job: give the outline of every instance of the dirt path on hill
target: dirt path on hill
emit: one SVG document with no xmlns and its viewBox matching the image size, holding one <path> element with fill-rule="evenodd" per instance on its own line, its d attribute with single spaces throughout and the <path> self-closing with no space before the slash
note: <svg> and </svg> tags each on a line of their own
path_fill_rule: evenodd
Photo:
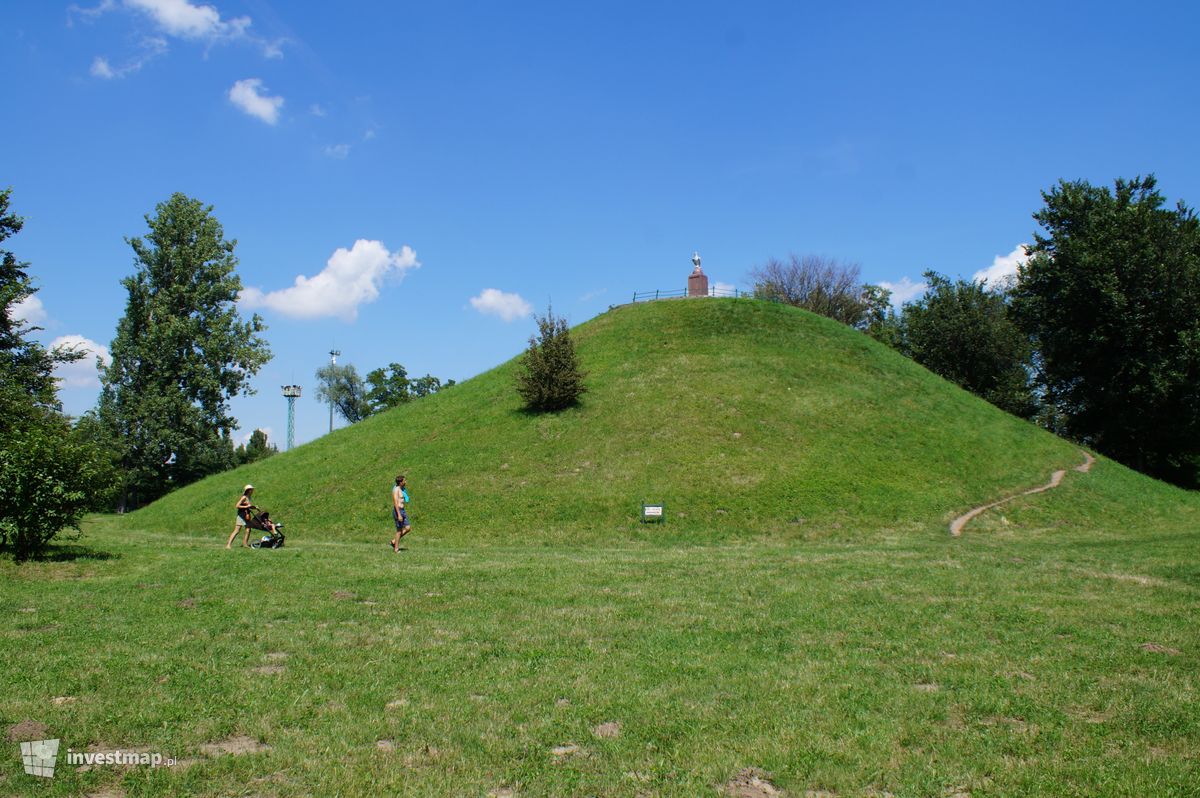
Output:
<svg viewBox="0 0 1200 798">
<path fill-rule="evenodd" d="M 1040 493 L 1056 487 L 1060 484 L 1066 473 L 1065 469 L 1053 471 L 1047 484 L 1032 488 L 974 508 L 953 520 L 949 527 L 951 536 L 960 536 L 965 525 L 977 516 L 990 509 L 1019 497 Z M 1095 458 L 1088 452 L 1080 450 L 1085 459 L 1083 463 L 1072 469 L 1081 473 L 1087 473 L 1095 462 Z"/>
</svg>

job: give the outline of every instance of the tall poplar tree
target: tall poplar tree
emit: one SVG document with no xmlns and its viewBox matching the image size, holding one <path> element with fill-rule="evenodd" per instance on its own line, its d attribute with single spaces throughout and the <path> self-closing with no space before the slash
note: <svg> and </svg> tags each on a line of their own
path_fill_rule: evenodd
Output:
<svg viewBox="0 0 1200 798">
<path fill-rule="evenodd" d="M 122 281 L 128 293 L 127 306 L 111 346 L 111 362 L 105 371 L 98 413 L 117 442 L 125 481 L 125 506 L 145 504 L 177 487 L 234 465 L 234 451 L 230 436 L 237 424 L 227 403 L 235 394 L 251 395 L 250 379 L 270 358 L 262 320 L 255 314 L 247 321 L 240 316 L 236 303 L 242 284 L 236 273 L 235 241 L 225 240 L 222 226 L 212 214 L 212 208 L 179 192 L 157 206 L 155 215 L 145 217 L 150 230 L 144 237 L 127 239 L 134 252 L 136 272 Z"/>
</svg>

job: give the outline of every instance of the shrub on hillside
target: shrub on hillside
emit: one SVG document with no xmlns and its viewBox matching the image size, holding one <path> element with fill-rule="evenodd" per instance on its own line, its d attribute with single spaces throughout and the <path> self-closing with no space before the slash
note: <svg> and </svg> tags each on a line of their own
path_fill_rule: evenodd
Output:
<svg viewBox="0 0 1200 798">
<path fill-rule="evenodd" d="M 517 389 L 528 410 L 540 412 L 559 410 L 578 403 L 579 398 L 587 390 L 582 380 L 586 375 L 582 373 L 565 318 L 554 316 L 552 310 L 548 309 L 547 315 L 537 317 L 538 335 L 530 337 L 528 349 L 522 358 L 517 374 Z"/>
</svg>

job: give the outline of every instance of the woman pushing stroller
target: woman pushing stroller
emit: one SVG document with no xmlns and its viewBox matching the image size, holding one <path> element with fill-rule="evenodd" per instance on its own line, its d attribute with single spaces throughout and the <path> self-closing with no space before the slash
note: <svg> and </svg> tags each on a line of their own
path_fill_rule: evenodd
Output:
<svg viewBox="0 0 1200 798">
<path fill-rule="evenodd" d="M 233 530 L 230 535 L 225 548 L 229 550 L 240 528 L 244 530 L 244 537 L 242 547 L 249 547 L 250 530 L 253 528 L 274 533 L 276 525 L 265 514 L 261 517 L 255 517 L 252 511 L 260 508 L 250 503 L 254 489 L 253 485 L 247 484 L 236 505 L 236 517 Z"/>
</svg>

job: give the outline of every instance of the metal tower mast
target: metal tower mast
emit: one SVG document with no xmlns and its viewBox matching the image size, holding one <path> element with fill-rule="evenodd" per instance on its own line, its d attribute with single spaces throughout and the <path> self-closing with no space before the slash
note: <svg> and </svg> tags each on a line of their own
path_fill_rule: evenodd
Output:
<svg viewBox="0 0 1200 798">
<path fill-rule="evenodd" d="M 282 386 L 283 396 L 287 399 L 288 407 L 287 432 L 286 441 L 286 450 L 290 450 L 294 445 L 294 409 L 296 399 L 301 396 L 301 386 L 297 385 Z"/>
</svg>

